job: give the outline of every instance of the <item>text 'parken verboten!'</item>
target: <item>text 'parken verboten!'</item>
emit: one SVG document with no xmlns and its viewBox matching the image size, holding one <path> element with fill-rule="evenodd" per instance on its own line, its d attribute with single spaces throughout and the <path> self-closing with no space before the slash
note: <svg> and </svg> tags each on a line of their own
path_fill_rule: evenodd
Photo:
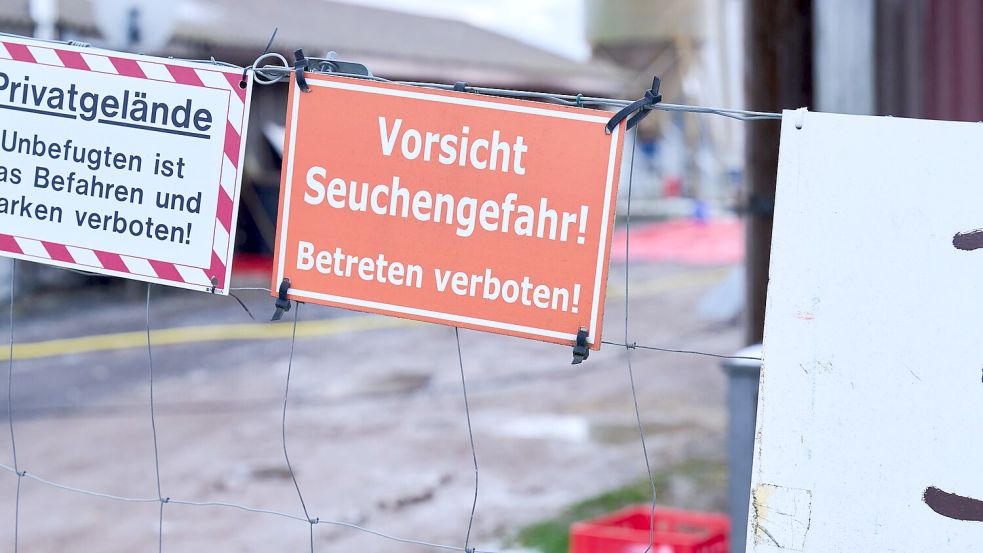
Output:
<svg viewBox="0 0 983 553">
<path fill-rule="evenodd" d="M 0 162 L 0 254 L 64 267 L 222 294 L 228 293 L 251 79 L 240 86 L 241 72 L 224 67 L 4 37 L 0 41 Z"/>
</svg>

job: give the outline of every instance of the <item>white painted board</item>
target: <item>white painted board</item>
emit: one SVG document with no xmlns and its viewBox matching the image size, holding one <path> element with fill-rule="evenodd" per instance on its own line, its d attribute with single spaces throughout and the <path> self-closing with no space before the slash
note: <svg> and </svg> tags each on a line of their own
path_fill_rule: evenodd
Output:
<svg viewBox="0 0 983 553">
<path fill-rule="evenodd" d="M 963 552 L 983 550 L 983 494 L 983 251 L 983 236 L 971 232 L 983 227 L 983 124 L 789 112 L 783 118 L 774 229 L 748 529 L 747 552 Z"/>
<path fill-rule="evenodd" d="M 0 255 L 109 275 L 224 294 L 229 284 L 251 83 L 250 74 L 240 86 L 242 71 L 236 68 L 121 53 L 11 37 L 0 37 Z"/>
</svg>

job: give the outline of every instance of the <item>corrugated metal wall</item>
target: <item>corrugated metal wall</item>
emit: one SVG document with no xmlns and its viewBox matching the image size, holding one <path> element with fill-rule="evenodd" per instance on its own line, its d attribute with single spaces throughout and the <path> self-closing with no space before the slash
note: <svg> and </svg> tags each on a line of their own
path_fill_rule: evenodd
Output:
<svg viewBox="0 0 983 553">
<path fill-rule="evenodd" d="M 878 114 L 952 120 L 983 121 L 983 2 L 976 0 L 879 0 L 877 6 L 877 84 Z"/>
<path fill-rule="evenodd" d="M 976 0 L 934 0 L 929 3 L 925 21 L 925 93 L 923 101 L 926 118 L 983 121 L 983 3 Z"/>
</svg>

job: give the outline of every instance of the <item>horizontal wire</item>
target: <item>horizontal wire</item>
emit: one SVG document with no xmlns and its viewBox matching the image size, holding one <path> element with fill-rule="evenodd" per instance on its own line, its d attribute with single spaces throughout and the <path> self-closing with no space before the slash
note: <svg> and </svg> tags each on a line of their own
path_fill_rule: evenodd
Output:
<svg viewBox="0 0 983 553">
<path fill-rule="evenodd" d="M 169 57 L 169 59 L 191 63 L 214 65 L 240 70 L 244 68 L 236 64 L 214 59 L 216 58 L 204 59 L 197 59 L 177 58 Z"/>
<path fill-rule="evenodd" d="M 404 399 L 411 399 L 422 394 L 430 396 L 456 395 L 460 392 L 459 388 L 450 383 L 427 385 L 412 389 L 369 391 L 354 393 L 341 398 L 302 396 L 297 399 L 295 409 L 321 408 L 327 405 L 336 406 L 347 406 L 370 402 Z M 614 367 L 601 364 L 592 364 L 576 371 L 522 370 L 469 380 L 470 393 L 497 392 L 519 386 L 526 386 L 542 380 L 558 381 L 579 378 Z M 269 410 L 279 406 L 281 400 L 274 398 L 260 398 L 251 400 L 210 400 L 165 402 L 157 405 L 166 416 L 200 415 L 256 412 Z M 99 406 L 57 405 L 21 405 L 18 410 L 24 415 L 107 417 L 123 417 L 142 416 L 143 404 L 108 404 Z M 639 349 L 684 355 L 694 355 L 722 359 L 761 361 L 760 357 L 717 354 L 703 351 L 660 347 L 649 345 L 602 340 L 602 344 L 633 349 Z"/>
<path fill-rule="evenodd" d="M 217 501 L 199 501 L 175 499 L 169 498 L 168 503 L 191 506 L 206 507 L 222 507 L 231 508 L 254 513 L 273 515 L 308 523 L 308 520 L 303 517 L 279 511 L 252 507 L 232 503 Z"/>
<path fill-rule="evenodd" d="M 424 546 L 438 549 L 456 551 L 464 551 L 463 547 L 434 543 L 418 540 L 398 537 L 378 531 L 367 528 L 356 524 L 337 521 L 318 519 L 316 524 L 325 524 L 353 529 L 393 541 L 408 544 Z M 489 551 L 488 553 L 495 553 Z"/>
<path fill-rule="evenodd" d="M 235 503 L 216 501 L 199 501 L 169 498 L 133 498 L 79 488 L 51 481 L 26 471 L 20 472 L 5 464 L 0 463 L 0 469 L 25 478 L 29 478 L 40 483 L 62 490 L 93 497 L 132 503 L 165 503 L 201 507 L 217 507 L 230 508 L 258 514 L 266 514 L 299 521 L 310 524 L 310 520 L 300 516 L 274 510 L 252 507 Z M 323 524 L 351 529 L 396 542 L 429 547 L 437 549 L 452 551 L 463 551 L 462 547 L 400 537 L 352 523 L 319 518 L 315 518 L 317 524 Z M 495 553 L 490 551 L 483 550 L 483 553 Z"/>
<path fill-rule="evenodd" d="M 428 385 L 413 389 L 370 391 L 354 393 L 341 398 L 310 396 L 301 396 L 296 401 L 295 409 L 303 409 L 357 405 L 362 403 L 412 398 L 421 395 L 436 397 L 460 394 L 460 389 L 451 383 Z M 515 371 L 500 375 L 469 380 L 469 393 L 486 393 L 504 390 L 512 387 L 529 385 L 537 381 L 546 380 L 553 382 L 579 378 L 604 370 L 613 370 L 612 366 L 593 364 L 574 371 L 531 370 Z M 181 401 L 158 403 L 158 410 L 167 416 L 227 414 L 266 411 L 280 406 L 282 401 L 276 398 L 262 398 L 251 400 L 213 400 Z M 103 417 L 142 416 L 143 404 L 108 404 L 95 406 L 59 405 L 19 406 L 19 413 L 30 415 L 87 417 L 94 418 Z"/>
<path fill-rule="evenodd" d="M 4 470 L 21 477 L 28 478 L 39 482 L 65 491 L 69 491 L 90 496 L 126 502 L 143 503 L 156 503 L 161 500 L 157 498 L 132 498 L 77 488 L 48 480 L 26 471 L 19 471 L 5 464 L 0 463 L 0 470 Z"/>
<path fill-rule="evenodd" d="M 634 100 L 551 93 L 473 86 L 466 86 L 463 91 L 496 96 L 523 99 L 547 100 L 565 106 L 580 106 L 584 105 L 622 107 L 632 104 Z M 667 103 L 657 103 L 650 108 L 663 111 L 713 114 L 745 121 L 770 120 L 779 120 L 783 117 L 781 113 Z M 442 90 L 454 90 L 455 85 L 440 83 L 413 81 L 391 80 L 380 77 L 338 72 L 330 72 L 325 74 L 386 83 Z M 295 69 L 281 66 L 267 66 L 250 69 L 269 79 L 271 84 L 285 80 Z"/>
<path fill-rule="evenodd" d="M 91 44 L 81 41 L 72 40 L 64 41 L 66 40 L 48 39 L 30 37 L 13 33 L 5 32 L 0 31 L 0 36 L 15 38 L 34 41 L 53 44 L 59 44 L 80 47 L 91 47 Z"/>
<path fill-rule="evenodd" d="M 568 106 L 601 106 L 622 107 L 632 104 L 634 100 L 551 93 L 473 86 L 465 86 L 464 91 L 511 98 L 545 100 Z M 649 108 L 663 111 L 711 114 L 743 121 L 779 120 L 783 117 L 781 113 L 667 103 L 658 103 Z M 265 85 L 277 83 L 287 79 L 295 69 L 291 67 L 269 65 L 258 67 L 254 64 L 244 67 L 211 58 L 207 60 L 198 59 L 168 58 L 178 61 L 202 64 L 217 65 L 233 69 L 253 72 L 263 78 L 255 82 Z M 453 90 L 456 85 L 450 84 L 414 81 L 390 80 L 381 77 L 337 72 L 331 72 L 325 74 L 410 86 L 443 90 Z M 45 42 L 87 47 L 91 45 L 75 41 L 43 40 Z M 6 36 L 28 40 L 40 40 L 20 35 L 0 32 L 0 36 Z M 322 73 L 309 71 L 309 73 Z M 262 59 L 265 55 L 256 60 Z"/>
<path fill-rule="evenodd" d="M 725 355 L 694 350 L 677 349 L 653 346 L 643 345 L 635 343 L 627 343 L 602 340 L 601 343 L 609 345 L 623 347 L 629 349 L 642 349 L 670 353 L 701 356 L 723 359 L 762 361 L 761 357 L 733 355 Z"/>
</svg>

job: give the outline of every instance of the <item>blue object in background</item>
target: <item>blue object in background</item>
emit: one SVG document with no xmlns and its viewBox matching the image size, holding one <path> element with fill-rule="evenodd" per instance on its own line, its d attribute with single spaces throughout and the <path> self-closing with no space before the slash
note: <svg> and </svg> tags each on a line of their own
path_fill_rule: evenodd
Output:
<svg viewBox="0 0 983 553">
<path fill-rule="evenodd" d="M 708 219 L 709 215 L 709 208 L 706 202 L 697 198 L 694 202 L 693 211 L 693 219 L 700 223 L 706 223 Z"/>
</svg>

